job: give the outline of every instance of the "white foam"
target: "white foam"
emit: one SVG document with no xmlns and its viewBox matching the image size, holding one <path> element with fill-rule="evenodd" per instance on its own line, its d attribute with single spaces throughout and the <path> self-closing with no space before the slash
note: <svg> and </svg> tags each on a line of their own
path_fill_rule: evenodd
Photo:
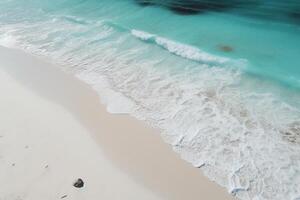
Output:
<svg viewBox="0 0 300 200">
<path fill-rule="evenodd" d="M 145 32 L 133 29 L 134 30 L 131 30 L 132 35 L 134 35 L 134 36 L 143 40 L 148 40 L 152 38 L 153 38 L 154 40 L 155 36 L 156 35 Z"/>
<path fill-rule="evenodd" d="M 0 46 L 1 46 L 9 48 L 16 48 L 18 46 L 17 43 L 17 38 L 11 34 L 10 33 L 6 33 L 6 31 L 4 34 L 0 34 Z"/>
<path fill-rule="evenodd" d="M 204 63 L 213 63 L 222 64 L 227 63 L 231 61 L 231 59 L 210 54 L 203 51 L 193 46 L 180 43 L 161 37 L 145 32 L 137 30 L 132 30 L 131 33 L 136 37 L 142 40 L 143 40 L 147 41 L 152 40 L 158 45 L 162 47 L 172 53 L 179 56 L 192 60 Z"/>
<path fill-rule="evenodd" d="M 101 77 L 99 74 L 90 72 L 91 73 L 87 73 L 83 72 L 76 75 L 78 78 L 93 86 L 95 90 L 100 92 L 101 101 L 105 106 L 106 104 L 107 111 L 113 114 L 128 114 L 132 113 L 135 107 L 134 103 L 128 98 L 125 96 L 111 89 L 111 88 L 108 84 L 108 83 L 105 79 L 105 77 Z"/>
</svg>

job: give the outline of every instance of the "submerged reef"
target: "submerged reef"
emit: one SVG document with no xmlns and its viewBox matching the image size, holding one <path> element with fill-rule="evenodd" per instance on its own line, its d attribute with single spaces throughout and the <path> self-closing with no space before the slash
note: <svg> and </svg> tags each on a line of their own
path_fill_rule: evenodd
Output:
<svg viewBox="0 0 300 200">
<path fill-rule="evenodd" d="M 184 2 L 179 2 L 171 3 L 169 7 L 169 9 L 179 14 L 196 14 L 201 12 L 212 11 L 222 11 L 233 7 L 235 6 L 228 3 L 220 2 L 208 2 L 190 1 L 182 1 Z"/>
<path fill-rule="evenodd" d="M 148 6 L 155 5 L 155 3 L 150 0 L 135 0 L 135 2 L 141 6 Z"/>
<path fill-rule="evenodd" d="M 232 8 L 236 5 L 236 1 L 235 0 L 229 1 L 209 1 L 189 0 L 166 0 L 162 1 L 154 0 L 135 0 L 138 4 L 143 6 L 156 5 L 165 7 L 165 8 L 169 9 L 175 13 L 183 15 L 191 15 L 200 13 L 208 11 L 222 11 L 227 9 Z"/>
<path fill-rule="evenodd" d="M 294 23 L 300 23 L 300 1 L 294 0 L 285 0 L 287 1 L 279 0 L 216 0 L 133 0 L 138 4 L 142 6 L 160 6 L 164 8 L 168 9 L 177 14 L 182 15 L 192 15 L 199 14 L 207 12 L 232 12 L 236 14 L 244 15 L 249 16 L 263 18 L 271 20 L 277 20 L 290 21 Z"/>
</svg>

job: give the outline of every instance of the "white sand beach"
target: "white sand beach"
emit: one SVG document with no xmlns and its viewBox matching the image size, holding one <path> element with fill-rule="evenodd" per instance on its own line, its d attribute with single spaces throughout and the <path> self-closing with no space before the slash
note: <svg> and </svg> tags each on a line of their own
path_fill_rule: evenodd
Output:
<svg viewBox="0 0 300 200">
<path fill-rule="evenodd" d="M 126 115 L 114 115 L 106 112 L 105 106 L 101 104 L 97 95 L 90 87 L 73 77 L 61 71 L 56 67 L 21 51 L 0 47 L 0 54 L 0 178 L 1 182 L 0 193 L 0 200 L 52 200 L 57 199 L 92 200 L 156 200 L 160 199 L 179 200 L 225 200 L 234 198 L 227 191 L 202 175 L 201 170 L 193 167 L 188 163 L 184 161 L 160 138 L 159 131 L 149 127 L 143 122 Z M 84 186 L 80 188 L 75 188 L 72 183 L 79 178 L 84 181 Z"/>
</svg>

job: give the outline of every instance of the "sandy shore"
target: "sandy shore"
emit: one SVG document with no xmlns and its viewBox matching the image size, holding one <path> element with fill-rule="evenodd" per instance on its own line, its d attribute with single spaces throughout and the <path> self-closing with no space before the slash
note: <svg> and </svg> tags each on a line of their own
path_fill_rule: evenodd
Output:
<svg viewBox="0 0 300 200">
<path fill-rule="evenodd" d="M 179 158 L 177 154 L 172 151 L 170 147 L 162 141 L 157 131 L 147 126 L 142 122 L 126 115 L 114 115 L 107 113 L 105 108 L 100 102 L 97 95 L 90 87 L 73 77 L 62 72 L 57 68 L 34 57 L 17 50 L 7 49 L 0 47 L 0 88 L 2 92 L 0 100 L 0 178 L 1 182 L 0 193 L 0 200 L 33 200 L 72 199 L 141 200 L 155 199 L 186 200 L 200 199 L 207 200 L 219 200 L 234 199 L 224 189 L 204 177 L 199 169 L 194 168 L 189 164 Z M 71 185 L 78 178 L 82 178 L 85 184 L 83 188 L 76 188 Z"/>
</svg>

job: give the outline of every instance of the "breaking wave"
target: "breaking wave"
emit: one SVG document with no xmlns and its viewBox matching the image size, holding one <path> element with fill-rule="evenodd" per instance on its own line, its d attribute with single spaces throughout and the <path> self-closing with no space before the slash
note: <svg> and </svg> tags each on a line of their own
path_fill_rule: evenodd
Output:
<svg viewBox="0 0 300 200">
<path fill-rule="evenodd" d="M 136 37 L 142 40 L 155 43 L 165 49 L 174 54 L 194 61 L 201 62 L 209 64 L 223 64 L 227 63 L 232 60 L 231 59 L 223 57 L 221 57 L 209 54 L 195 47 L 188 45 L 183 44 L 161 37 L 145 32 L 136 30 L 132 30 L 131 33 Z"/>
</svg>

